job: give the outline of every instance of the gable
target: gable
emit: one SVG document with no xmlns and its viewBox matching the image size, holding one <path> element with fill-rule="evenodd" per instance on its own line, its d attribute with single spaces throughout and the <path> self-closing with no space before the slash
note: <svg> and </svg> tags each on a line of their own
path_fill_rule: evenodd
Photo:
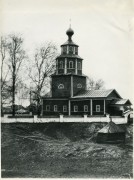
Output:
<svg viewBox="0 0 134 180">
<path fill-rule="evenodd" d="M 123 99 L 121 97 L 116 90 L 113 90 L 107 97 L 107 98 L 114 99 L 118 98 L 119 99 Z"/>
</svg>

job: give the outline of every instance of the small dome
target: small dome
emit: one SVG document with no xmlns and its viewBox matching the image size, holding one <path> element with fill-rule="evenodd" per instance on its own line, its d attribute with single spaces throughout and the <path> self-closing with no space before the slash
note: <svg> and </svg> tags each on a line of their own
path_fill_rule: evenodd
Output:
<svg viewBox="0 0 134 180">
<path fill-rule="evenodd" d="M 72 36 L 74 33 L 74 32 L 71 28 L 71 26 L 66 32 L 66 33 L 68 36 Z"/>
</svg>

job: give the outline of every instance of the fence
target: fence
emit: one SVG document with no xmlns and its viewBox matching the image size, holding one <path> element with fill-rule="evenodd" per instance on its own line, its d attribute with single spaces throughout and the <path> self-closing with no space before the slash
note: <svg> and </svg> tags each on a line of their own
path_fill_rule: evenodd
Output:
<svg viewBox="0 0 134 180">
<path fill-rule="evenodd" d="M 4 117 L 1 117 L 1 122 L 4 123 L 15 123 L 19 122 L 28 123 L 40 123 L 57 122 L 62 122 L 60 123 L 65 122 L 109 122 L 110 120 L 110 118 L 108 114 L 106 117 L 89 117 L 86 115 L 83 116 L 85 117 L 74 117 L 76 116 L 72 117 L 65 117 L 62 115 L 61 115 L 58 117 L 37 117 L 37 115 L 36 115 L 33 117 L 29 118 L 25 117 L 21 118 L 15 117 L 8 117 L 8 115 L 4 115 Z M 121 117 L 117 117 L 113 116 L 115 117 L 111 117 L 113 122 L 115 122 L 117 124 L 126 124 L 127 122 L 127 116 Z"/>
</svg>

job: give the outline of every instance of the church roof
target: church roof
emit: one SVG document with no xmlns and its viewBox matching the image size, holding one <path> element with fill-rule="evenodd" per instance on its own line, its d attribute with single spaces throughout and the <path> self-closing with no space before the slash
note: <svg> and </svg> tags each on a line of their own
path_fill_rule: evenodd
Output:
<svg viewBox="0 0 134 180">
<path fill-rule="evenodd" d="M 60 46 L 69 45 L 73 45 L 78 47 L 78 45 L 71 40 L 72 41 L 68 40 L 63 44 Z"/>
<path fill-rule="evenodd" d="M 120 127 L 116 124 L 114 122 L 110 121 L 108 124 L 99 131 L 97 132 L 100 133 L 121 133 L 126 131 Z"/>
<path fill-rule="evenodd" d="M 110 104 L 113 105 L 123 105 L 127 104 L 132 105 L 129 99 L 117 99 L 119 100 L 115 100 Z"/>
<path fill-rule="evenodd" d="M 117 93 L 115 89 L 111 89 L 107 90 L 86 90 L 79 93 L 72 98 L 101 98 L 99 97 L 104 98 L 105 98 L 109 96 L 112 92 L 114 92 L 121 98 L 119 94 Z"/>
<path fill-rule="evenodd" d="M 75 58 L 82 59 L 79 55 L 73 54 L 62 54 L 56 58 L 67 58 L 67 57 L 71 58 Z"/>
<path fill-rule="evenodd" d="M 44 98 L 51 98 L 52 96 L 52 94 L 50 90 L 48 93 L 47 93 L 43 96 L 41 97 Z"/>
</svg>

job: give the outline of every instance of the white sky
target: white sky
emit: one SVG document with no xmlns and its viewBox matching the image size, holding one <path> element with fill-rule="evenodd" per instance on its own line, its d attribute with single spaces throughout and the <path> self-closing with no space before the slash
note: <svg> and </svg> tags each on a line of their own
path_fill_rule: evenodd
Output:
<svg viewBox="0 0 134 180">
<path fill-rule="evenodd" d="M 4 34 L 15 33 L 13 32 L 22 34 L 25 40 L 25 47 L 30 54 L 37 45 L 46 41 L 54 41 L 58 46 L 60 52 L 60 45 L 66 41 L 67 37 L 65 33 L 69 26 L 69 20 L 71 17 L 72 27 L 75 33 L 73 37 L 74 42 L 79 45 L 79 55 L 84 59 L 83 64 L 83 73 L 96 79 L 102 78 L 105 82 L 105 87 L 108 89 L 115 88 L 123 98 L 129 98 L 132 102 L 133 92 L 132 88 L 133 64 L 133 54 L 132 52 L 133 38 L 132 34 L 133 30 L 134 18 L 133 13 L 134 9 L 133 4 L 133 0 L 0 0 L 0 10 L 1 14 L 0 16 L 2 33 Z"/>
</svg>

